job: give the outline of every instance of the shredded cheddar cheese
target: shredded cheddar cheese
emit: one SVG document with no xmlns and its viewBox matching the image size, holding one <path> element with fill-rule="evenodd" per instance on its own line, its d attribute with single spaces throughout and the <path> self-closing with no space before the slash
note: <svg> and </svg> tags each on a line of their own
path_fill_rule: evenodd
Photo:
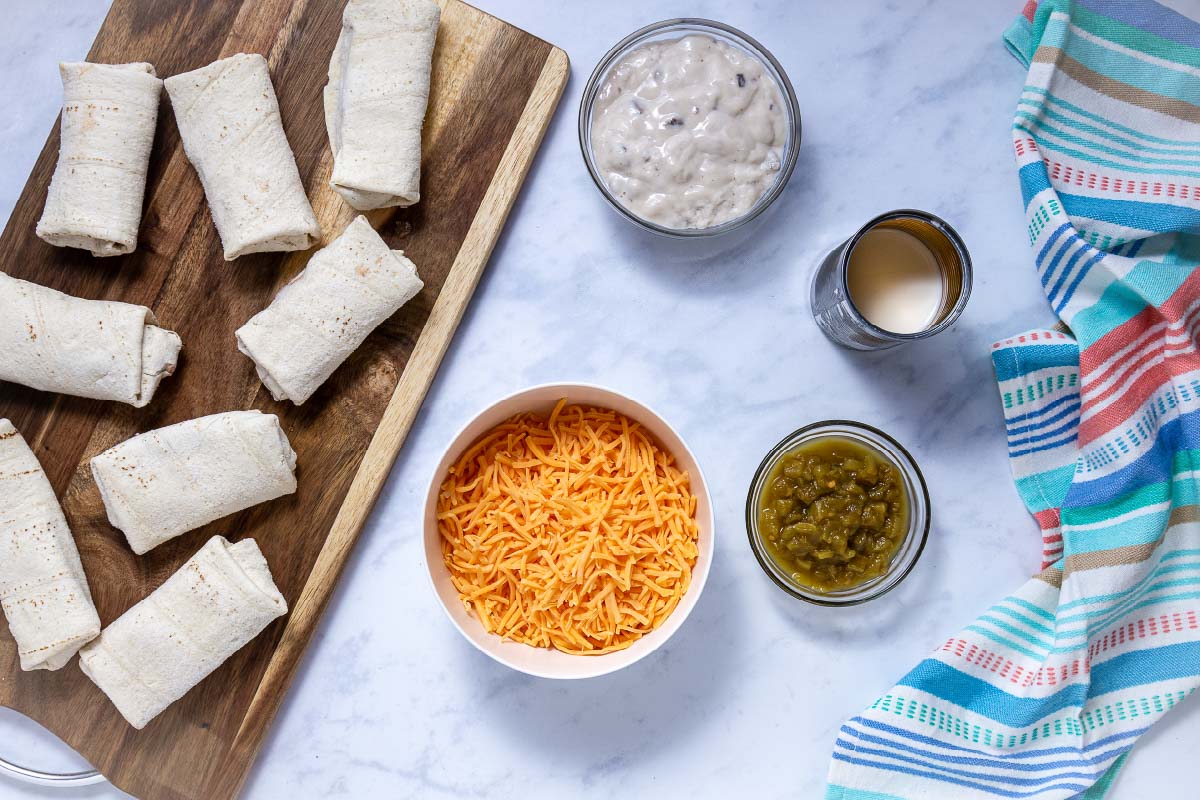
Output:
<svg viewBox="0 0 1200 800">
<path fill-rule="evenodd" d="M 596 655 L 623 649 L 664 622 L 687 591 L 697 556 L 696 498 L 690 492 L 689 477 L 638 423 L 612 410 L 567 405 L 564 397 L 548 417 L 525 413 L 503 422 L 469 447 L 449 470 L 438 495 L 437 516 L 444 560 L 464 604 L 491 633 L 533 646 L 555 648 L 566 653 Z"/>
</svg>

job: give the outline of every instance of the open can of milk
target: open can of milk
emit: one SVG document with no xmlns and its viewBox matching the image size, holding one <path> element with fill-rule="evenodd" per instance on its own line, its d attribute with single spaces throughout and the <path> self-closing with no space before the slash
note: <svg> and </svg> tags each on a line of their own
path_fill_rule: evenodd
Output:
<svg viewBox="0 0 1200 800">
<path fill-rule="evenodd" d="M 815 321 L 830 341 L 857 350 L 880 350 L 936 335 L 953 324 L 961 314 L 971 293 L 972 273 L 970 257 L 962 239 L 947 222 L 922 210 L 902 209 L 877 216 L 824 258 L 813 277 L 810 302 Z"/>
</svg>

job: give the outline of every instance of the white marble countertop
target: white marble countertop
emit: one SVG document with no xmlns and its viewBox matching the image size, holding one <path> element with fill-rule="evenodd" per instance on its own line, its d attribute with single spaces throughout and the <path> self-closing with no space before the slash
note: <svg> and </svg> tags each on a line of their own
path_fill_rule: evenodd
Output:
<svg viewBox="0 0 1200 800">
<path fill-rule="evenodd" d="M 1023 73 L 999 40 L 1020 1 L 841 0 L 834 2 L 680 0 L 583 2 L 477 0 L 480 6 L 566 49 L 572 60 L 572 81 L 504 235 L 247 784 L 247 798 L 402 797 L 705 797 L 819 798 L 837 726 L 1039 566 L 1040 541 L 1012 486 L 988 352 L 994 339 L 1053 321 L 1033 273 L 1008 132 Z M 560 683 L 521 676 L 477 653 L 447 622 L 426 582 L 420 542 L 420 510 L 429 472 L 457 427 L 492 399 L 529 384 L 579 379 L 613 386 L 656 407 L 682 433 L 705 467 L 718 510 L 718 551 L 708 586 L 691 618 L 664 649 L 623 672 L 584 682 Z M 578 100 L 588 73 L 610 44 L 646 22 L 684 14 L 721 19 L 756 36 L 780 59 L 795 84 L 804 120 L 804 140 L 794 178 L 776 207 L 738 242 L 673 242 L 639 232 L 607 207 L 584 171 L 574 130 Z M 742 514 L 748 482 L 763 453 L 791 429 L 828 416 L 861 419 L 885 428 L 911 449 L 927 476 L 935 513 L 928 548 L 913 574 L 888 599 L 856 609 L 822 609 L 791 600 L 764 577 L 747 546 Z M 975 290 L 964 316 L 948 333 L 906 349 L 866 355 L 836 349 L 821 337 L 807 310 L 808 283 L 816 259 L 881 210 L 916 206 L 943 216 L 961 232 L 975 259 Z M 40 3 L 0 0 L 0 108 L 0 219 L 6 220 L 60 106 L 58 60 L 83 58 L 106 10 L 105 0 Z M 1113 798 L 1176 797 L 1197 732 L 1193 702 L 1171 716 L 1135 750 Z M 4 754 L 43 768 L 65 768 L 82 763 L 57 740 L 10 712 L 2 712 L 0 734 Z M 28 788 L 0 780 L 0 797 L 124 798 L 108 785 L 68 792 Z"/>
</svg>

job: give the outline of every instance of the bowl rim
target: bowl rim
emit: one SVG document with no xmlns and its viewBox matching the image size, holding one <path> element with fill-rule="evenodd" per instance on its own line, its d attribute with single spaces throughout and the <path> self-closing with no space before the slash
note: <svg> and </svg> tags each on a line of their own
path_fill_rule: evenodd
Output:
<svg viewBox="0 0 1200 800">
<path fill-rule="evenodd" d="M 912 454 L 892 436 L 869 424 L 847 419 L 826 419 L 807 424 L 791 432 L 778 441 L 766 454 L 755 471 L 748 489 L 745 509 L 747 534 L 751 550 L 762 571 L 781 589 L 793 597 L 815 605 L 827 607 L 847 607 L 860 605 L 883 596 L 902 583 L 918 563 L 927 543 L 932 519 L 931 501 L 924 476 Z M 911 472 L 910 482 L 914 493 L 924 509 L 924 519 L 918 527 L 911 526 L 896 555 L 900 555 L 903 545 L 916 536 L 916 545 L 906 562 L 892 561 L 901 565 L 895 573 L 891 569 L 872 581 L 843 591 L 852 592 L 867 587 L 863 594 L 847 596 L 831 593 L 808 592 L 798 585 L 782 580 L 768 562 L 758 535 L 757 509 L 754 502 L 755 488 L 771 466 L 802 439 L 824 428 L 842 427 L 862 430 L 885 441 L 899 452 L 906 463 L 897 465 L 903 472 Z"/>
<path fill-rule="evenodd" d="M 625 36 L 602 56 L 591 73 L 581 95 L 578 117 L 578 135 L 582 156 L 589 175 L 602 195 L 615 210 L 639 227 L 664 237 L 682 239 L 716 236 L 743 226 L 759 216 L 775 203 L 789 182 L 796 166 L 803 136 L 803 125 L 797 97 L 792 83 L 781 63 L 768 49 L 752 36 L 726 23 L 699 17 L 676 17 L 649 24 Z M 601 80 L 605 77 L 617 58 L 630 46 L 657 33 L 684 26 L 706 28 L 723 36 L 732 38 L 766 64 L 777 80 L 789 118 L 789 142 L 778 177 L 749 210 L 741 216 L 707 228 L 670 228 L 640 217 L 617 200 L 600 175 L 589 147 L 591 110 Z"/>
<path fill-rule="evenodd" d="M 624 392 L 595 383 L 571 381 L 542 382 L 503 395 L 472 412 L 449 440 L 432 470 L 421 509 L 422 553 L 429 587 L 443 613 L 453 626 L 475 649 L 508 668 L 534 677 L 558 680 L 578 680 L 603 676 L 631 666 L 657 651 L 678 632 L 698 602 L 707 581 L 716 552 L 716 512 L 713 498 L 699 460 L 681 435 L 657 410 Z M 594 663 L 598 668 L 570 674 L 560 674 L 549 670 L 527 667 L 485 646 L 463 627 L 441 596 L 434 573 L 436 566 L 427 555 L 429 539 L 439 536 L 435 523 L 431 531 L 428 521 L 430 508 L 435 506 L 446 468 L 464 447 L 469 446 L 475 439 L 463 440 L 469 429 L 496 407 L 530 394 L 550 391 L 566 393 L 569 402 L 570 392 L 581 390 L 610 395 L 620 398 L 644 411 L 677 439 L 683 451 L 695 466 L 695 474 L 690 474 L 693 496 L 700 487 L 707 504 L 706 520 L 698 516 L 697 524 L 708 526 L 708 548 L 699 550 L 699 557 L 687 591 L 677 606 L 659 628 L 642 637 L 628 648 L 600 655 L 560 654 Z M 629 654 L 650 636 L 669 627 L 662 639 L 630 659 Z M 531 647 L 506 640 L 482 630 L 481 622 L 472 618 L 488 639 L 507 645 Z M 662 437 L 642 420 L 637 419 L 658 440 Z M 672 448 L 672 454 L 678 462 L 680 454 Z"/>
</svg>

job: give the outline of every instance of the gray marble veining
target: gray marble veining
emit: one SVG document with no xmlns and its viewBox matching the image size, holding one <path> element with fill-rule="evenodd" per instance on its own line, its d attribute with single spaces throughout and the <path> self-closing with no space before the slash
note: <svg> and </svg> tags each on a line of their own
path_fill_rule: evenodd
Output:
<svg viewBox="0 0 1200 800">
<path fill-rule="evenodd" d="M 511 220 L 246 787 L 248 798 L 730 797 L 820 798 L 830 749 L 839 724 L 1039 566 L 1040 541 L 1011 484 L 988 352 L 994 339 L 1053 321 L 1033 273 L 1008 132 L 1023 73 L 999 42 L 1019 0 L 787 2 L 478 0 L 482 7 L 565 48 L 574 74 Z M 586 682 L 558 683 L 523 677 L 477 653 L 446 621 L 424 577 L 419 515 L 431 468 L 459 425 L 494 398 L 531 384 L 559 380 L 593 381 L 627 392 L 660 410 L 685 437 L 705 467 L 718 512 L 718 552 L 708 586 L 692 617 L 664 650 L 623 672 Z M 796 86 L 804 121 L 804 141 L 793 182 L 772 211 L 739 237 L 709 242 L 669 242 L 639 231 L 607 207 L 584 171 L 574 130 L 582 84 L 598 58 L 623 35 L 653 20 L 684 15 L 718 18 L 745 30 L 775 52 Z M 909 447 L 925 472 L 933 499 L 933 528 L 926 553 L 907 582 L 881 602 L 853 609 L 818 609 L 790 599 L 763 577 L 747 545 L 742 514 L 748 482 L 763 452 L 792 429 L 828 416 L 855 418 L 879 425 Z M 824 341 L 807 312 L 807 285 L 816 260 L 869 217 L 907 205 L 931 210 L 956 226 L 975 258 L 974 297 L 956 327 L 926 343 L 875 355 L 840 351 Z M 83 58 L 107 7 L 105 0 L 35 3 L 1 0 L 0 100 L 0 218 L 7 218 L 60 107 L 58 60 Z M 1196 729 L 1190 703 L 1167 719 L 1134 753 L 1113 797 L 1174 796 Z M 2 750 L 38 766 L 65 769 L 79 760 L 35 725 L 1 713 Z M 0 781 L 0 797 L 65 796 Z M 109 786 L 66 794 L 94 799 L 124 796 Z"/>
</svg>

